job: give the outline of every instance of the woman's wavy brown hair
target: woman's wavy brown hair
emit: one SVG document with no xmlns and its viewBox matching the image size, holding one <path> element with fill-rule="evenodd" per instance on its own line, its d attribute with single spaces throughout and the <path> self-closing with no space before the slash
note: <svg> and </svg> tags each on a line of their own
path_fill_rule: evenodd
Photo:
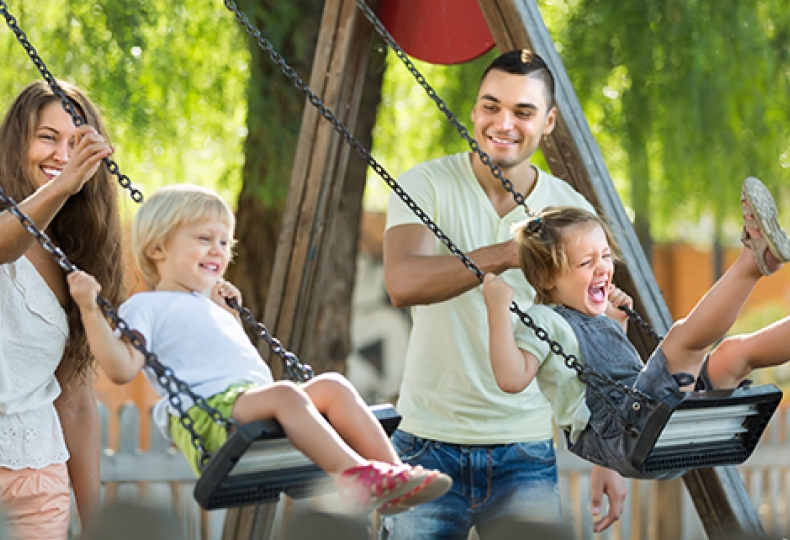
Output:
<svg viewBox="0 0 790 540">
<path fill-rule="evenodd" d="M 94 177 L 85 184 L 81 191 L 70 197 L 52 221 L 46 232 L 53 242 L 61 248 L 71 262 L 97 279 L 102 287 L 102 295 L 116 307 L 125 298 L 122 232 L 117 197 L 117 185 L 107 167 L 101 165 Z M 37 81 L 25 87 L 7 111 L 0 128 L 0 184 L 8 196 L 19 203 L 36 191 L 27 163 L 28 150 L 35 134 L 42 108 L 48 104 L 61 102 L 45 81 Z M 69 324 L 69 336 L 62 361 L 73 365 L 72 376 L 84 380 L 92 370 L 93 361 L 76 304 L 71 297 L 65 307 Z M 71 84 L 58 81 L 58 84 L 86 122 L 93 127 L 109 142 L 99 111 L 83 92 Z"/>
</svg>

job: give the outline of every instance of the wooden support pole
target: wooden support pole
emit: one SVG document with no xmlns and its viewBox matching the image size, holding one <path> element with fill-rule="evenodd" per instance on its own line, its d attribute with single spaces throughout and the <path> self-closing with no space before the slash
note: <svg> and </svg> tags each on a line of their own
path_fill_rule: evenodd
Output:
<svg viewBox="0 0 790 540">
<path fill-rule="evenodd" d="M 646 258 L 641 248 L 623 207 L 566 72 L 534 0 L 478 0 L 499 50 L 504 51 L 529 47 L 545 59 L 556 79 L 556 98 L 559 115 L 556 128 L 550 136 L 544 137 L 541 147 L 553 174 L 566 180 L 589 199 L 611 222 L 627 264 L 625 281 L 617 280 L 619 285 L 634 298 L 636 309 L 649 320 L 659 333 L 664 334 L 671 324 L 671 318 Z M 748 534 L 762 533 L 762 526 L 735 467 L 722 467 L 717 469 L 697 470 L 683 477 L 706 531 L 712 537 L 727 532 L 741 531 Z M 629 335 L 643 354 L 655 345 L 641 341 L 632 331 Z M 617 272 L 622 276 L 623 272 L 619 266 Z"/>
<path fill-rule="evenodd" d="M 306 101 L 282 225 L 277 247 L 264 317 L 265 326 L 288 349 L 299 355 L 313 325 L 319 296 L 313 292 L 319 287 L 326 257 L 324 248 L 335 217 L 344 180 L 349 147 L 311 103 Z M 373 29 L 352 0 L 326 0 L 309 85 L 325 106 L 353 133 L 366 70 Z M 255 507 L 228 510 L 222 540 L 269 539 L 273 533 L 274 503 Z M 265 343 L 260 346 L 264 357 L 272 357 Z M 280 367 L 276 357 L 272 366 L 276 375 Z M 374 10 L 379 2 L 368 1 Z"/>
<path fill-rule="evenodd" d="M 346 164 L 350 148 L 332 126 L 312 104 L 306 103 L 304 111 L 288 196 L 276 253 L 273 273 L 264 318 L 267 325 L 284 345 L 298 354 L 311 328 L 317 308 L 317 295 L 312 293 L 320 284 L 325 254 L 323 249 L 329 228 L 333 225 L 345 174 Z M 354 129 L 368 58 L 373 29 L 352 0 L 328 0 L 325 7 L 309 87 L 350 131 Z"/>
</svg>

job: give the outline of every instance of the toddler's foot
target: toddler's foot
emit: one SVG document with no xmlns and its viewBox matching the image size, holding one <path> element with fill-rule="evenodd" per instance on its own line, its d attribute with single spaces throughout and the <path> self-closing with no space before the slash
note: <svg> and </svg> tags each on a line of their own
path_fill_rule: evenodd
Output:
<svg viewBox="0 0 790 540">
<path fill-rule="evenodd" d="M 767 188 L 757 178 L 749 177 L 744 180 L 742 188 L 742 210 L 744 218 L 744 226 L 741 238 L 742 243 L 752 251 L 759 269 L 763 275 L 770 275 L 777 271 L 783 263 L 790 261 L 790 238 L 778 222 L 778 213 L 773 199 Z"/>
<path fill-rule="evenodd" d="M 364 513 L 371 512 L 389 501 L 407 494 L 420 486 L 425 480 L 425 475 L 421 472 L 406 465 L 394 465 L 381 462 L 371 461 L 365 464 L 353 467 L 343 472 L 335 481 L 338 490 L 344 505 L 350 513 Z"/>
<path fill-rule="evenodd" d="M 432 470 L 427 470 L 418 466 L 411 469 L 413 474 L 422 476 L 423 480 L 419 485 L 404 495 L 397 497 L 382 505 L 378 510 L 379 514 L 384 515 L 393 515 L 410 509 L 419 504 L 431 501 L 445 494 L 450 488 L 452 484 L 452 479 L 447 475 L 438 471 Z"/>
</svg>

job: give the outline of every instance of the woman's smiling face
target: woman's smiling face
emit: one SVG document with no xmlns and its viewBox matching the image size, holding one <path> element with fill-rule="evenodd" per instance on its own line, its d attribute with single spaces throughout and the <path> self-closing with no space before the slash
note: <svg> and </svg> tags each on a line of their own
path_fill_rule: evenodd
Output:
<svg viewBox="0 0 790 540">
<path fill-rule="evenodd" d="M 58 176 L 68 162 L 74 145 L 74 133 L 76 129 L 72 119 L 58 102 L 51 102 L 41 107 L 38 122 L 33 133 L 33 137 L 29 144 L 27 156 L 28 172 L 31 181 L 36 189 Z"/>
</svg>

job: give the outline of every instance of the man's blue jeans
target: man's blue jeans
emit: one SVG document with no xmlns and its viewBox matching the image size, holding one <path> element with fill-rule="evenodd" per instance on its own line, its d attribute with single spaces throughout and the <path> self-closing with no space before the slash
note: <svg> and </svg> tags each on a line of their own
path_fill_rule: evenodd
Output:
<svg viewBox="0 0 790 540">
<path fill-rule="evenodd" d="M 421 439 L 398 429 L 392 436 L 393 445 L 403 461 L 412 465 L 421 465 L 425 468 L 439 470 L 451 476 L 454 484 L 449 492 L 435 501 L 419 505 L 404 513 L 383 517 L 379 540 L 466 540 L 473 524 L 482 536 L 486 523 L 502 518 L 535 519 L 545 521 L 560 520 L 561 512 L 555 454 L 552 440 L 489 446 L 466 446 Z"/>
</svg>

